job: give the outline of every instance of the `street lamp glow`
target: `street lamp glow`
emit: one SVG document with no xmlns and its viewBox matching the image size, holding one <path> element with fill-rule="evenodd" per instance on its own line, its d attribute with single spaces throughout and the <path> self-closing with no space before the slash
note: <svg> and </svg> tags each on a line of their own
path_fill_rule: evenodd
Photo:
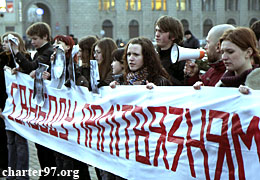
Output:
<svg viewBox="0 0 260 180">
<path fill-rule="evenodd" d="M 42 15 L 44 14 L 44 10 L 41 8 L 37 8 L 36 10 L 36 14 L 41 16 Z"/>
</svg>

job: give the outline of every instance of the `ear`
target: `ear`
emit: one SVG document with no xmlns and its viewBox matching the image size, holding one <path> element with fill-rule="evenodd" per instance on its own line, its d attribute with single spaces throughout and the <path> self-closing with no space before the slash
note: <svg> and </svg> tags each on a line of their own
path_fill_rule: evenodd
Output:
<svg viewBox="0 0 260 180">
<path fill-rule="evenodd" d="M 47 33 L 44 37 L 43 35 L 43 39 L 47 41 L 48 41 L 48 36 Z"/>
<path fill-rule="evenodd" d="M 250 46 L 246 51 L 246 58 L 251 58 L 251 57 L 253 53 L 253 50 Z"/>
<path fill-rule="evenodd" d="M 172 42 L 173 41 L 175 40 L 175 37 L 169 38 Z"/>
<path fill-rule="evenodd" d="M 219 41 L 218 43 L 217 41 L 216 47 L 217 48 L 215 48 L 217 53 L 221 53 L 220 52 L 221 47 L 219 46 L 221 46 Z"/>
</svg>

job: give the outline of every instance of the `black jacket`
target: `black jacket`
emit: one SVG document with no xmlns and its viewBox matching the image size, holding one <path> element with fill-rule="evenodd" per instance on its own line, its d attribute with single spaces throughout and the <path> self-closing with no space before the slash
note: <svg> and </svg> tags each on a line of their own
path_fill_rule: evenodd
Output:
<svg viewBox="0 0 260 180">
<path fill-rule="evenodd" d="M 173 83 L 173 85 L 183 85 L 184 79 L 184 74 L 183 70 L 185 65 L 185 61 L 181 61 L 173 63 L 172 64 L 171 57 L 171 48 L 167 49 L 169 50 L 159 50 L 159 54 L 162 66 L 163 66 L 170 76 Z"/>
<path fill-rule="evenodd" d="M 19 52 L 16 54 L 17 62 L 21 68 L 25 70 L 30 72 L 38 68 L 38 63 L 41 63 L 49 65 L 48 73 L 51 69 L 51 64 L 50 57 L 54 51 L 53 48 L 53 47 L 50 43 L 46 43 L 45 45 L 40 48 L 38 48 L 36 53 L 33 58 L 33 61 L 29 61 L 24 55 Z"/>
<path fill-rule="evenodd" d="M 200 44 L 198 39 L 192 35 L 191 34 L 191 38 L 186 40 L 185 42 L 184 40 L 184 47 L 187 48 L 191 48 L 195 49 L 200 48 Z"/>
<path fill-rule="evenodd" d="M 3 110 L 5 106 L 5 102 L 7 98 L 6 89 L 5 83 L 4 70 L 3 71 L 4 66 L 7 66 L 11 68 L 15 68 L 16 67 L 14 62 L 13 57 L 11 53 L 3 52 L 0 55 L 0 108 Z M 31 60 L 30 54 L 29 54 L 22 55 L 28 59 L 28 61 L 32 61 Z M 21 69 L 21 72 L 28 73 L 28 72 Z M 17 59 L 16 60 L 17 62 Z"/>
</svg>

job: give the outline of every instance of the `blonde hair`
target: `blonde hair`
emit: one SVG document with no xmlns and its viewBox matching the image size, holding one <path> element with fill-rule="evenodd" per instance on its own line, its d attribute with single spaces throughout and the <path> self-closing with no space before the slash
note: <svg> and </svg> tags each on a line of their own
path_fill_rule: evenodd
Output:
<svg viewBox="0 0 260 180">
<path fill-rule="evenodd" d="M 26 49 L 25 44 L 23 40 L 19 34 L 15 32 L 8 32 L 4 33 L 1 37 L 1 41 L 3 42 L 4 38 L 8 36 L 8 34 L 11 34 L 17 38 L 18 38 L 19 42 L 18 48 L 21 53 L 28 53 Z"/>
</svg>

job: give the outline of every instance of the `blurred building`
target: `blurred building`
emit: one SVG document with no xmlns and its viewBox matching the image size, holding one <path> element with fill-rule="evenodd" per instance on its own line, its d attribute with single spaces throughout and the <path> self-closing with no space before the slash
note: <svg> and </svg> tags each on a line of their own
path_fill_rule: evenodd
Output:
<svg viewBox="0 0 260 180">
<path fill-rule="evenodd" d="M 260 19 L 260 0 L 0 0 L 0 33 L 2 34 L 7 31 L 15 31 L 21 34 L 25 37 L 25 32 L 28 26 L 37 21 L 43 21 L 49 23 L 52 29 L 52 35 L 63 34 L 72 34 L 78 38 L 88 35 L 93 35 L 111 37 L 116 40 L 127 42 L 130 38 L 138 36 L 145 36 L 151 39 L 154 39 L 154 25 L 158 17 L 162 15 L 169 15 L 178 18 L 183 24 L 185 30 L 190 29 L 196 37 L 203 40 L 211 27 L 218 24 L 225 23 L 241 26 L 249 26 L 255 21 Z"/>
</svg>

